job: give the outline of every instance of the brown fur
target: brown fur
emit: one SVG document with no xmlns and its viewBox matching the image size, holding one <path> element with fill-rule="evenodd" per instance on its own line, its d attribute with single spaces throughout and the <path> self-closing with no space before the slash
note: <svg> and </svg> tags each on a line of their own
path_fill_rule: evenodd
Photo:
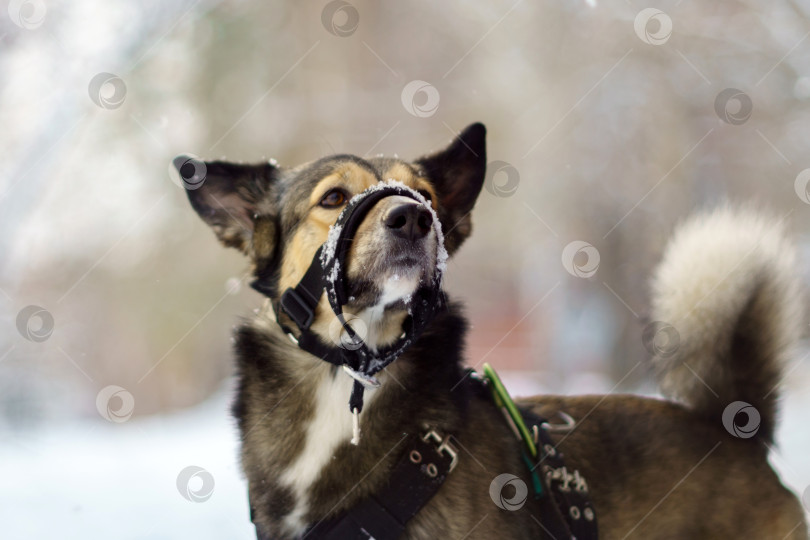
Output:
<svg viewBox="0 0 810 540">
<path fill-rule="evenodd" d="M 727 433 L 720 422 L 698 419 L 690 410 L 670 402 L 625 395 L 610 396 L 544 396 L 521 400 L 539 414 L 551 417 L 559 411 L 564 411 L 580 421 L 571 434 L 554 436 L 569 465 L 578 469 L 588 480 L 593 502 L 598 513 L 601 538 L 712 539 L 726 538 L 803 539 L 807 537 L 802 508 L 795 496 L 783 486 L 767 462 L 767 448 L 749 440 L 737 439 Z"/>
</svg>

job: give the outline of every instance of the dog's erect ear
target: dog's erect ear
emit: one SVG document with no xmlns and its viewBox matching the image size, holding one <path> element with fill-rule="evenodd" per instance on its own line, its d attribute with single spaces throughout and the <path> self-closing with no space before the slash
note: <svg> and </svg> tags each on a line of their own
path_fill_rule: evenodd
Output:
<svg viewBox="0 0 810 540">
<path fill-rule="evenodd" d="M 423 168 L 436 189 L 439 200 L 439 208 L 438 213 L 445 236 L 445 247 L 450 254 L 456 251 L 471 232 L 472 224 L 470 215 L 483 184 L 486 170 L 486 127 L 480 123 L 475 123 L 464 129 L 446 149 L 416 160 Z"/>
<path fill-rule="evenodd" d="M 271 188 L 277 172 L 276 167 L 269 163 L 245 165 L 220 161 L 206 162 L 182 155 L 174 158 L 173 163 L 179 174 L 193 208 L 213 230 L 218 238 L 225 246 L 232 247 L 257 258 L 269 257 L 275 246 L 262 245 L 274 242 L 276 230 L 264 231 L 269 217 L 273 222 L 275 212 L 272 211 Z M 263 239 L 259 242 L 259 233 Z"/>
</svg>

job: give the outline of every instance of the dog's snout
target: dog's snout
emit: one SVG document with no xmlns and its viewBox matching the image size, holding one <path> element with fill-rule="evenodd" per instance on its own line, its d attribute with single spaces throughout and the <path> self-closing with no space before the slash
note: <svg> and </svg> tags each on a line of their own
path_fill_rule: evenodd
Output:
<svg viewBox="0 0 810 540">
<path fill-rule="evenodd" d="M 383 220 L 385 225 L 391 233 L 398 237 L 413 241 L 423 238 L 429 233 L 432 222 L 432 218 L 430 212 L 420 204 L 407 203 L 396 206 L 389 211 Z"/>
</svg>

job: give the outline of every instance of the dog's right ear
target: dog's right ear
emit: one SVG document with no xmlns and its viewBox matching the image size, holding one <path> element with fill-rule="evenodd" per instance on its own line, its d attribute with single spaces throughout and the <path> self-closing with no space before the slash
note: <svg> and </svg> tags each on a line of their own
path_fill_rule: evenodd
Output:
<svg viewBox="0 0 810 540">
<path fill-rule="evenodd" d="M 254 258 L 270 257 L 275 246 L 265 244 L 274 243 L 276 230 L 265 230 L 273 221 L 272 185 L 277 175 L 277 167 L 269 163 L 246 165 L 221 161 L 205 162 L 189 156 L 182 155 L 174 158 L 173 163 L 179 174 L 192 207 L 213 230 L 218 238 L 225 246 L 233 247 Z M 258 243 L 258 234 L 264 239 Z M 258 253 L 260 246 L 262 253 Z"/>
</svg>

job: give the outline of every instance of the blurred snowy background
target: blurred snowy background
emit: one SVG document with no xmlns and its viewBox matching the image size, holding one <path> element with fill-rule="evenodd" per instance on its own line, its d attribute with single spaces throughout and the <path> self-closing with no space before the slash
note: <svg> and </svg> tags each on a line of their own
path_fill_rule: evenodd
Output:
<svg viewBox="0 0 810 540">
<path fill-rule="evenodd" d="M 291 2 L 181 0 L 104 2 L 99 0 L 9 0 L 0 14 L 0 382 L 0 538 L 251 538 L 245 492 L 236 460 L 237 436 L 227 410 L 232 384 L 229 334 L 237 319 L 259 305 L 260 298 L 243 284 L 245 265 L 238 254 L 221 249 L 168 174 L 169 159 L 182 152 L 247 161 L 271 157 L 292 165 L 331 153 L 419 155 L 439 147 L 473 120 L 488 125 L 490 174 L 475 213 L 476 232 L 449 267 L 449 290 L 466 301 L 474 325 L 468 363 L 492 362 L 515 393 L 655 391 L 644 361 L 650 355 L 641 339 L 648 302 L 646 281 L 675 222 L 691 212 L 725 200 L 754 201 L 790 222 L 804 253 L 802 271 L 810 284 L 810 13 L 808 0 L 681 2 L 598 1 L 374 2 L 364 0 Z M 772 462 L 797 494 L 810 487 L 810 367 L 805 348 L 794 357 L 786 382 L 783 420 Z"/>
</svg>

